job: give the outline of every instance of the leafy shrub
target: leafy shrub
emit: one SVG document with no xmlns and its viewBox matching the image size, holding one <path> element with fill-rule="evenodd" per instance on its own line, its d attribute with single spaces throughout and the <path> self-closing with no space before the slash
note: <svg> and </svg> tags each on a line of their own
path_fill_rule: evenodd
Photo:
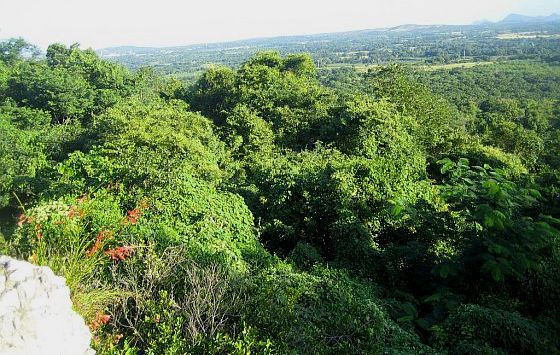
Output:
<svg viewBox="0 0 560 355">
<path fill-rule="evenodd" d="M 468 160 L 460 159 L 457 163 L 447 160 L 441 161 L 443 173 L 449 173 L 450 179 L 448 184 L 443 186 L 442 191 L 446 200 L 468 212 L 481 228 L 481 238 L 472 240 L 471 247 L 465 253 L 465 262 L 477 265 L 483 273 L 490 274 L 495 281 L 503 281 L 507 277 L 519 277 L 527 270 L 537 268 L 541 260 L 549 255 L 554 241 L 558 236 L 559 231 L 546 222 L 548 217 L 540 215 L 535 216 L 531 215 L 531 209 L 539 205 L 540 193 L 530 186 L 523 186 L 507 179 L 497 170 L 493 170 L 490 166 L 470 168 Z"/>
<path fill-rule="evenodd" d="M 319 252 L 316 248 L 309 244 L 304 242 L 298 242 L 290 254 L 289 259 L 295 263 L 300 269 L 304 270 L 308 270 L 316 264 L 324 261 Z"/>
<path fill-rule="evenodd" d="M 188 247 L 183 246 L 166 248 L 158 251 L 152 244 L 140 250 L 126 262 L 113 269 L 113 280 L 123 290 L 122 295 L 112 306 L 113 325 L 123 324 L 128 331 L 127 338 L 131 345 L 155 354 L 164 353 L 182 353 L 194 351 L 194 349 L 212 349 L 212 345 L 220 336 L 223 341 L 222 347 L 229 342 L 230 336 L 236 338 L 235 328 L 231 328 L 230 319 L 238 316 L 239 308 L 243 300 L 241 294 L 243 287 L 235 275 L 217 264 L 200 265 L 194 262 L 189 255 Z"/>
<path fill-rule="evenodd" d="M 0 208 L 8 206 L 13 201 L 14 193 L 20 195 L 22 199 L 29 196 L 42 187 L 44 188 L 44 180 L 40 178 L 40 171 L 44 169 L 48 166 L 47 158 L 41 138 L 41 131 L 35 130 L 21 130 L 12 122 L 13 116 L 6 114 L 0 114 L 0 135 L 2 138 L 0 141 Z"/>
<path fill-rule="evenodd" d="M 71 296 L 77 311 L 83 315 L 89 323 L 94 317 L 96 313 L 102 310 L 108 305 L 119 291 L 111 288 L 104 276 L 112 262 L 111 250 L 117 250 L 130 240 L 127 236 L 133 227 L 122 214 L 118 201 L 104 190 L 91 197 L 84 196 L 77 199 L 70 196 L 39 205 L 21 214 L 18 220 L 19 227 L 10 242 L 10 248 L 18 255 L 40 265 L 50 266 L 55 273 L 64 276 L 71 291 Z"/>
<path fill-rule="evenodd" d="M 542 338 L 536 323 L 514 312 L 484 308 L 477 305 L 469 304 L 460 307 L 442 324 L 441 346 L 452 348 L 455 353 L 465 353 L 466 349 L 472 351 L 479 347 L 490 353 L 489 347 L 495 348 L 499 352 L 504 352 L 512 354 L 533 354 L 548 353 L 546 346 L 546 339 Z"/>
<path fill-rule="evenodd" d="M 326 260 L 334 260 L 358 269 L 366 265 L 357 266 L 355 262 L 367 262 L 375 246 L 375 237 L 380 231 L 383 218 L 383 212 L 392 200 L 414 201 L 424 196 L 429 200 L 431 192 L 427 184 L 422 181 L 415 161 L 394 161 L 380 153 L 381 157 L 371 158 L 347 156 L 334 149 L 318 148 L 313 151 L 309 151 L 262 159 L 251 166 L 247 180 L 253 183 L 256 188 L 255 192 L 243 193 L 249 206 L 256 217 L 262 220 L 262 239 L 268 247 L 284 255 L 289 254 L 299 241 L 313 245 Z"/>
<path fill-rule="evenodd" d="M 302 353 L 311 353 L 364 352 L 373 353 L 385 351 L 394 346 L 409 349 L 423 349 L 412 334 L 407 335 L 397 326 L 393 327 L 379 306 L 379 301 L 373 288 L 364 283 L 351 279 L 343 272 L 316 267 L 309 273 L 296 272 L 286 265 L 280 264 L 256 275 L 249 291 L 251 297 L 245 319 L 263 335 L 272 339 L 275 344 L 284 344 L 282 351 Z"/>
</svg>

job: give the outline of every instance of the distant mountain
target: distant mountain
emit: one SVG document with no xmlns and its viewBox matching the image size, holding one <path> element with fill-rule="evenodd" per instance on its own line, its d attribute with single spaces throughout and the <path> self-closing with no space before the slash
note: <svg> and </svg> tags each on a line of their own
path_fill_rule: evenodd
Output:
<svg viewBox="0 0 560 355">
<path fill-rule="evenodd" d="M 499 23 L 508 24 L 530 23 L 539 22 L 560 22 L 560 14 L 552 14 L 548 16 L 529 16 L 518 14 L 510 14 Z"/>
</svg>

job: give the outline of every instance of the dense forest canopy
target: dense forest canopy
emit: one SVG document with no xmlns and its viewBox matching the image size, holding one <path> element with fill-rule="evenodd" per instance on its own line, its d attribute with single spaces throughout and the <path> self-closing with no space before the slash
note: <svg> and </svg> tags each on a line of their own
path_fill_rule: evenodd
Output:
<svg viewBox="0 0 560 355">
<path fill-rule="evenodd" d="M 264 51 L 232 66 L 211 66 L 189 82 L 166 77 L 152 68 L 131 69 L 102 59 L 93 51 L 53 43 L 42 57 L 35 47 L 17 38 L 0 44 L 0 251 L 53 269 L 68 281 L 74 306 L 94 331 L 94 346 L 101 354 L 345 353 L 560 354 L 560 69 L 557 59 L 557 39 L 547 37 L 536 44 L 529 55 L 483 65 L 434 68 L 396 64 L 357 69 L 343 66 L 324 71 L 315 63 L 328 57 Z M 500 55 L 497 40 L 474 36 L 472 54 L 485 47 L 489 56 Z M 419 40 L 417 56 L 433 60 L 422 45 L 437 35 L 427 29 L 428 37 Z M 526 41 L 512 42 L 511 51 L 526 53 Z M 458 54 L 455 47 L 441 47 L 444 58 Z M 332 45 L 347 46 L 343 40 Z"/>
</svg>

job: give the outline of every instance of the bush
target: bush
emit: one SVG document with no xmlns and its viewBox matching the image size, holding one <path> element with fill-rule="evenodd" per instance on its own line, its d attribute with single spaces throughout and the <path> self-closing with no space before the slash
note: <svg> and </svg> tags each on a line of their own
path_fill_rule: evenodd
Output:
<svg viewBox="0 0 560 355">
<path fill-rule="evenodd" d="M 39 130 L 22 130 L 17 127 L 17 123 L 11 121 L 16 119 L 8 114 L 0 114 L 0 135 L 2 138 L 0 141 L 0 209 L 14 203 L 14 194 L 18 194 L 20 199 L 24 199 L 32 195 L 35 191 L 44 189 L 45 182 L 41 177 L 40 172 L 48 167 L 47 155 L 44 150 L 44 145 L 41 138 L 42 132 Z"/>
<path fill-rule="evenodd" d="M 282 352 L 309 353 L 377 353 L 399 348 L 411 351 L 426 349 L 419 342 L 418 338 L 404 331 L 389 320 L 380 306 L 376 290 L 372 286 L 350 278 L 345 273 L 316 266 L 310 273 L 297 272 L 287 265 L 279 264 L 274 267 L 259 273 L 253 279 L 249 292 L 251 296 L 244 317 L 249 324 L 259 330 L 263 337 L 269 338 L 276 344 L 283 344 Z"/>
<path fill-rule="evenodd" d="M 39 205 L 21 214 L 18 219 L 19 226 L 10 242 L 10 252 L 39 265 L 49 266 L 55 273 L 64 277 L 71 292 L 71 297 L 78 312 L 84 316 L 87 322 L 92 321 L 97 313 L 103 310 L 120 291 L 111 287 L 106 276 L 111 264 L 119 260 L 115 251 L 128 250 L 123 255 L 123 259 L 133 250 L 133 246 L 122 246 L 130 240 L 129 235 L 134 226 L 124 217 L 117 200 L 105 191 L 100 191 L 92 197 L 85 196 L 78 198 L 68 196 Z"/>
<path fill-rule="evenodd" d="M 243 286 L 238 277 L 217 264 L 199 265 L 190 258 L 188 248 L 184 246 L 167 248 L 159 250 L 153 246 L 146 246 L 130 259 L 114 268 L 112 275 L 114 281 L 123 291 L 121 297 L 117 298 L 112 307 L 113 323 L 116 329 L 128 329 L 126 336 L 129 344 L 154 354 L 168 353 L 179 354 L 205 349 L 212 349 L 216 341 L 222 339 L 222 346 L 236 338 L 237 333 L 231 321 L 237 317 L 243 300 L 242 294 Z"/>
<path fill-rule="evenodd" d="M 438 341 L 441 347 L 453 349 L 454 353 L 467 353 L 466 350 L 484 349 L 490 353 L 489 347 L 498 352 L 513 354 L 536 354 L 549 353 L 550 349 L 545 346 L 547 339 L 543 339 L 537 324 L 533 321 L 523 317 L 519 313 L 487 308 L 472 304 L 468 304 L 457 308 L 442 325 L 442 332 L 438 336 Z"/>
</svg>

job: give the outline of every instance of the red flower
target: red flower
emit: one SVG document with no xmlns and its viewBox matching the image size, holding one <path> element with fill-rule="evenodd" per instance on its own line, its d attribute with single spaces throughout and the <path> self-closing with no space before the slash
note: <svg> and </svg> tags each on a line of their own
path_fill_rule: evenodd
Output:
<svg viewBox="0 0 560 355">
<path fill-rule="evenodd" d="M 20 227 L 25 223 L 29 220 L 28 219 L 25 215 L 25 213 L 24 215 L 23 213 L 18 216 L 18 220 L 17 224 L 19 228 Z"/>
<path fill-rule="evenodd" d="M 148 208 L 148 203 L 147 199 L 143 198 L 144 199 L 140 200 L 136 208 L 127 212 L 127 215 L 124 220 L 124 223 L 136 224 L 137 223 L 140 216 L 142 216 L 144 210 Z"/>
<path fill-rule="evenodd" d="M 128 211 L 126 219 L 126 221 L 132 224 L 136 224 L 138 219 L 139 218 L 141 214 L 141 210 L 138 208 L 136 208 L 133 210 Z"/>
<path fill-rule="evenodd" d="M 110 315 L 104 314 L 100 317 L 100 320 L 103 325 L 104 324 L 108 323 L 108 322 L 110 319 Z"/>
<path fill-rule="evenodd" d="M 123 261 L 132 254 L 132 247 L 128 246 L 122 246 L 116 248 L 105 251 L 105 254 L 109 256 L 112 260 L 117 261 Z"/>
<path fill-rule="evenodd" d="M 86 254 L 89 257 L 93 256 L 96 252 L 100 249 L 102 241 L 111 237 L 111 233 L 112 232 L 104 230 L 106 231 L 100 231 L 98 234 L 95 242 L 91 249 L 88 250 Z"/>
<path fill-rule="evenodd" d="M 95 319 L 91 322 L 90 327 L 91 329 L 95 331 L 96 330 L 103 325 L 107 324 L 108 323 L 110 319 L 110 315 L 106 314 L 105 314 L 101 311 L 100 311 L 96 313 Z"/>
<path fill-rule="evenodd" d="M 79 209 L 78 210 L 76 206 L 71 206 L 71 207 L 67 215 L 69 219 L 73 219 L 76 215 L 80 218 L 81 218 L 85 215 L 84 214 L 83 210 Z"/>
<path fill-rule="evenodd" d="M 42 230 L 42 226 L 39 224 L 35 224 L 35 228 L 36 234 L 38 241 L 41 241 L 43 237 Z"/>
</svg>

